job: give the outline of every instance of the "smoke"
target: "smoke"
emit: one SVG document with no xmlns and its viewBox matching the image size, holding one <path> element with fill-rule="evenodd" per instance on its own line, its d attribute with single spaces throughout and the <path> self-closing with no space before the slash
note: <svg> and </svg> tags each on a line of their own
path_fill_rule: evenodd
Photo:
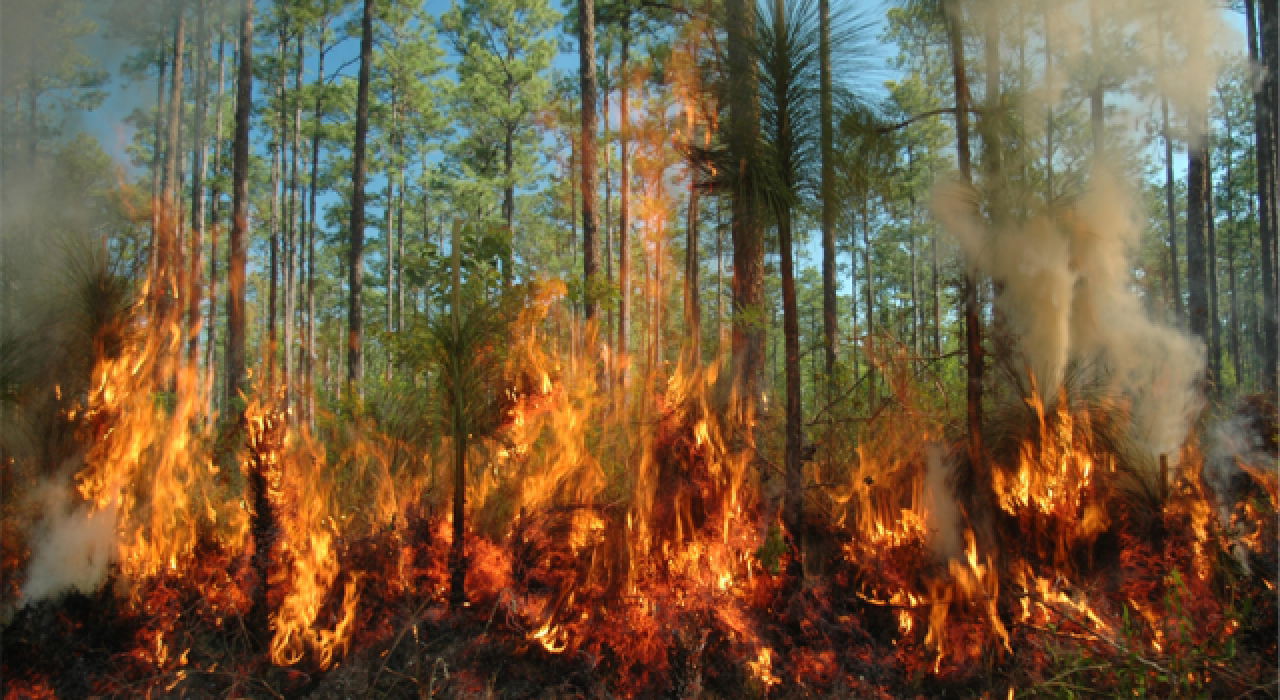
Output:
<svg viewBox="0 0 1280 700">
<path fill-rule="evenodd" d="M 41 485 L 31 497 L 46 516 L 29 531 L 29 541 L 32 554 L 25 581 L 21 587 L 24 603 L 28 604 L 73 591 L 89 593 L 98 589 L 106 579 L 109 564 L 113 555 L 117 509 L 115 504 L 94 512 L 84 503 L 73 503 L 68 496 L 70 490 L 61 481 L 52 481 Z"/>
<path fill-rule="evenodd" d="M 961 524 L 960 511 L 948 482 L 951 471 L 945 446 L 937 442 L 930 442 L 925 447 L 926 469 L 922 502 L 926 518 L 926 528 L 930 535 L 930 547 L 938 559 L 944 561 L 960 555 L 962 548 Z"/>
<path fill-rule="evenodd" d="M 971 270 L 998 282 L 997 306 L 1012 325 L 1040 396 L 1055 397 L 1070 362 L 1096 368 L 1107 389 L 1130 400 L 1133 438 L 1152 454 L 1169 454 L 1174 461 L 1203 402 L 1200 389 L 1206 354 L 1202 341 L 1151 317 L 1134 281 L 1132 261 L 1141 241 L 1143 218 L 1136 193 L 1123 173 L 1137 172 L 1124 158 L 1136 144 L 1137 114 L 1147 114 L 1152 102 L 1133 101 L 1134 87 L 1147 80 L 1189 130 L 1191 139 L 1202 138 L 1208 98 L 1218 70 L 1215 47 L 1226 37 L 1216 9 L 1207 0 L 1174 0 L 1155 4 L 1138 1 L 1029 3 L 995 0 L 979 5 L 979 23 L 992 11 L 999 17 L 1037 17 L 1051 40 L 1053 60 L 1042 63 L 1037 88 L 1021 94 L 1016 105 L 1032 138 L 1044 139 L 1053 114 L 1079 109 L 1078 93 L 1099 82 L 1106 87 L 1106 147 L 1094 155 L 1087 173 L 1072 172 L 1069 158 L 1055 159 L 1061 183 L 1088 178 L 1083 191 L 1043 194 L 1002 186 L 1002 201 L 991 203 L 1017 221 L 995 228 L 981 215 L 976 193 L 966 186 L 950 182 L 935 189 L 932 204 L 935 216 L 958 243 Z M 1058 125 L 1057 143 L 1082 136 Z"/>
</svg>

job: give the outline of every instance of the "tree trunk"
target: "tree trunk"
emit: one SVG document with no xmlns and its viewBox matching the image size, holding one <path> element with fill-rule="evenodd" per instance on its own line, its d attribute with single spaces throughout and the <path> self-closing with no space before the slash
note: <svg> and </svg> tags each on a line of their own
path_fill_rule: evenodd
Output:
<svg viewBox="0 0 1280 700">
<path fill-rule="evenodd" d="M 450 556 L 451 582 L 450 604 L 455 607 L 466 605 L 465 576 L 468 562 L 465 553 L 465 484 L 468 431 L 463 410 L 465 398 L 463 394 L 460 344 L 461 340 L 460 321 L 461 294 L 460 287 L 460 236 L 458 223 L 454 221 L 452 237 L 452 329 L 454 345 L 454 352 L 450 362 L 453 417 L 453 442 L 455 463 L 453 493 L 453 539 Z"/>
<path fill-rule="evenodd" d="M 802 457 L 803 443 L 803 426 L 798 319 L 792 244 L 791 215 L 789 206 L 781 205 L 778 214 L 778 225 L 783 308 L 786 390 L 786 427 L 784 464 L 785 480 L 785 496 L 784 519 L 788 532 L 798 547 L 802 547 L 803 537 L 804 482 Z"/>
<path fill-rule="evenodd" d="M 352 206 L 350 223 L 348 315 L 348 358 L 347 385 L 352 398 L 363 395 L 364 358 L 363 343 L 363 314 L 362 301 L 365 210 L 365 186 L 367 173 L 366 150 L 369 122 L 369 95 L 372 60 L 374 0 L 363 0 L 363 7 L 354 149 Z"/>
<path fill-rule="evenodd" d="M 213 166 L 215 176 L 209 197 L 209 205 L 212 221 L 210 242 L 209 277 L 207 297 L 209 305 L 205 363 L 211 374 L 216 376 L 216 357 L 218 273 L 219 254 L 218 249 L 221 220 L 219 208 L 221 195 L 218 184 L 222 166 L 223 113 L 222 107 L 225 81 L 225 16 L 220 13 L 218 51 L 218 86 L 215 101 L 217 113 L 214 140 Z M 213 381 L 209 398 L 209 414 L 213 415 L 217 402 L 216 381 Z"/>
<path fill-rule="evenodd" d="M 245 365 L 245 285 L 248 239 L 249 194 L 248 189 L 250 122 L 253 88 L 253 30 L 254 0 L 242 0 L 235 119 L 235 135 L 233 145 L 232 227 L 229 238 L 230 256 L 228 274 L 227 374 L 225 380 L 227 409 L 235 405 L 240 392 L 247 391 Z"/>
<path fill-rule="evenodd" d="M 752 46 L 755 40 L 755 5 L 748 0 L 725 0 L 727 39 L 729 112 L 729 151 L 736 165 L 736 180 L 734 184 L 731 235 L 733 247 L 733 329 L 731 342 L 734 381 L 746 411 L 754 411 L 759 400 L 764 359 L 764 251 L 763 230 L 752 180 L 757 170 L 760 115 L 757 77 Z"/>
<path fill-rule="evenodd" d="M 1175 198 L 1175 183 L 1173 169 L 1173 144 L 1170 132 L 1170 122 L 1168 98 L 1161 94 L 1161 131 L 1164 144 L 1165 192 L 1169 253 L 1170 251 L 1170 291 L 1175 317 L 1179 321 L 1185 317 L 1180 277 Z M 1165 58 L 1163 14 L 1157 10 L 1157 26 L 1158 48 L 1161 68 L 1163 71 Z"/>
<path fill-rule="evenodd" d="M 156 239 L 156 276 L 153 280 L 156 316 L 165 324 L 174 307 L 175 284 L 178 277 L 177 225 L 182 209 L 179 197 L 179 186 L 181 162 L 181 129 L 183 118 L 183 108 L 186 1 L 182 0 L 175 7 L 171 80 L 170 85 L 166 140 L 159 233 Z"/>
<path fill-rule="evenodd" d="M 268 224 L 269 236 L 269 257 L 266 338 L 267 336 L 266 381 L 269 389 L 274 396 L 276 363 L 278 348 L 277 326 L 278 322 L 277 310 L 280 246 L 279 218 L 280 200 L 279 192 L 281 163 L 284 134 L 284 116 L 282 108 L 278 114 L 279 119 L 272 144 L 272 162 L 270 180 L 270 204 Z M 277 95 L 283 99 L 283 84 Z M 283 57 L 282 49 L 278 56 Z"/>
<path fill-rule="evenodd" d="M 1091 63 L 1093 84 L 1090 91 L 1090 107 L 1091 131 L 1094 161 L 1095 165 L 1100 164 L 1104 153 L 1105 141 L 1104 90 L 1102 71 L 1101 21 L 1098 15 L 1098 0 L 1089 0 Z"/>
<path fill-rule="evenodd" d="M 393 85 L 391 93 L 391 108 L 392 124 L 390 138 L 390 153 L 387 178 L 388 185 L 385 209 L 386 213 L 386 260 L 387 266 L 385 311 L 386 315 L 386 330 L 389 334 L 395 331 L 394 320 L 394 295 L 396 266 L 395 249 L 395 217 L 397 213 L 395 206 L 398 180 L 397 173 L 398 167 L 397 158 L 399 150 L 398 135 L 398 93 Z M 392 349 L 388 344 L 386 364 L 384 371 L 384 380 L 390 382 L 393 375 Z M 503 271 L 505 277 L 507 267 L 504 262 Z"/>
<path fill-rule="evenodd" d="M 301 95 L 304 60 L 304 45 L 301 28 L 299 28 L 294 80 L 293 121 L 290 146 L 291 160 L 290 164 L 288 234 L 286 239 L 284 325 L 283 334 L 284 356 L 283 362 L 286 387 L 286 407 L 292 409 L 297 391 L 296 380 L 296 369 L 294 360 L 296 312 L 297 308 L 297 274 L 299 250 L 301 206 L 299 191 L 300 136 L 302 121 Z"/>
<path fill-rule="evenodd" d="M 206 0 L 197 0 L 197 32 L 195 52 L 197 106 L 194 129 L 193 177 L 191 193 L 192 207 L 192 238 L 190 244 L 187 298 L 189 332 L 187 354 L 187 363 L 189 371 L 195 372 L 198 362 L 201 319 L 203 249 L 206 218 L 204 187 L 207 164 L 207 147 L 205 133 L 208 105 L 208 67 L 206 21 Z"/>
<path fill-rule="evenodd" d="M 629 229 L 631 180 L 629 153 L 629 75 L 628 71 L 629 49 L 629 14 L 624 6 L 621 27 L 619 66 L 619 149 L 620 153 L 618 246 L 619 250 L 619 287 L 618 338 L 616 352 L 623 359 L 618 376 L 619 386 L 624 390 L 620 392 L 622 408 L 626 406 L 626 388 L 629 363 L 631 326 L 630 243 Z"/>
<path fill-rule="evenodd" d="M 304 383 L 306 394 L 306 420 L 314 427 L 315 407 L 314 366 L 316 361 L 315 310 L 316 273 L 315 256 L 316 250 L 315 239 L 317 216 L 317 196 L 320 155 L 321 123 L 323 116 L 324 64 L 326 49 L 322 30 L 317 43 L 317 56 L 316 99 L 314 108 L 315 120 L 311 146 L 311 167 L 309 191 L 309 221 L 307 239 L 307 249 L 306 291 L 307 297 L 306 348 L 304 360 Z"/>
<path fill-rule="evenodd" d="M 1269 391 L 1275 391 L 1277 383 L 1277 292 L 1276 288 L 1277 182 L 1277 148 L 1280 136 L 1277 132 L 1277 78 L 1279 45 L 1277 9 L 1275 3 L 1263 0 L 1258 11 L 1258 30 L 1249 17 L 1250 32 L 1257 34 L 1257 41 L 1250 39 L 1250 52 L 1255 64 L 1261 66 L 1261 76 L 1254 80 L 1255 126 L 1261 253 L 1261 269 L 1263 300 L 1261 331 L 1263 342 L 1263 387 Z M 1246 0 L 1247 15 L 1255 15 L 1253 0 Z"/>
<path fill-rule="evenodd" d="M 1207 144 L 1202 141 L 1203 134 L 1194 137 L 1189 153 L 1187 209 L 1187 277 L 1189 296 L 1188 320 L 1191 332 L 1205 343 L 1206 348 L 1212 349 L 1209 328 L 1209 305 L 1208 301 L 1206 232 L 1205 219 L 1208 172 L 1207 163 Z M 1208 375 L 1207 382 L 1212 385 L 1214 378 Z"/>
<path fill-rule="evenodd" d="M 1222 386 L 1221 327 L 1219 304 L 1219 287 L 1217 257 L 1217 247 L 1215 218 L 1216 214 L 1213 190 L 1212 150 L 1207 141 L 1210 135 L 1206 132 L 1205 163 L 1205 215 L 1207 276 L 1209 340 L 1209 371 L 1213 382 L 1211 390 L 1215 396 L 1220 395 Z"/>
<path fill-rule="evenodd" d="M 158 67 L 156 101 L 156 119 L 153 137 L 153 150 L 151 167 L 152 175 L 151 212 L 150 221 L 151 227 L 149 244 L 148 277 L 153 283 L 156 279 L 157 263 L 157 248 L 161 223 L 164 170 L 164 138 L 166 131 L 165 123 L 166 119 L 165 80 L 167 74 L 168 58 L 162 50 L 158 59 Z M 31 116 L 32 122 L 30 131 L 34 140 L 36 115 L 33 110 Z"/>
<path fill-rule="evenodd" d="M 514 181 L 514 125 L 508 125 L 505 130 L 504 151 L 504 188 L 503 211 L 506 226 L 507 246 L 514 246 L 514 220 L 515 216 Z M 513 261 L 508 248 L 501 257 L 501 272 L 504 288 L 510 287 L 513 275 L 512 267 Z M 511 97 L 509 93 L 509 103 Z"/>
<path fill-rule="evenodd" d="M 820 22 L 820 112 L 821 199 L 822 203 L 821 222 L 822 233 L 823 337 L 828 395 L 832 387 L 837 354 L 838 318 L 836 280 L 837 272 L 835 234 L 837 204 L 835 190 L 835 179 L 833 119 L 830 0 L 819 0 Z"/>
<path fill-rule="evenodd" d="M 599 223 L 597 207 L 598 169 L 597 138 L 598 118 L 597 114 L 598 94 L 596 67 L 595 7 L 594 0 L 579 0 L 578 8 L 581 99 L 581 160 L 582 174 L 581 189 L 583 202 L 584 288 L 584 314 L 587 320 L 594 320 L 597 307 L 597 293 L 600 247 L 597 234 Z"/>
<path fill-rule="evenodd" d="M 701 342 L 701 306 L 699 296 L 700 283 L 699 278 L 700 267 L 699 250 L 699 198 L 696 168 L 690 163 L 690 176 L 686 231 L 686 262 L 684 292 L 685 320 L 688 325 L 689 347 L 690 357 L 695 367 L 700 366 L 702 361 Z M 690 139 L 697 133 L 695 129 Z"/>
<path fill-rule="evenodd" d="M 976 483 L 975 494 L 985 494 L 989 489 L 990 476 L 984 455 L 982 422 L 983 358 L 981 311 L 978 295 L 979 281 L 967 273 L 964 280 L 964 309 L 967 363 L 966 367 L 967 381 L 966 396 L 968 439 L 968 454 Z M 972 184 L 968 113 L 968 88 L 964 57 L 963 38 L 961 32 L 961 8 L 956 0 L 951 0 L 947 10 L 946 26 L 950 48 L 956 103 L 956 122 L 958 166 L 964 182 Z"/>
<path fill-rule="evenodd" d="M 875 341 L 875 326 L 874 277 L 868 205 L 869 193 L 864 192 L 861 203 L 864 252 L 863 263 L 865 283 L 866 335 L 864 346 L 868 364 L 867 389 L 868 406 L 873 413 L 877 404 L 876 370 L 877 364 Z"/>
<path fill-rule="evenodd" d="M 1234 212 L 1235 183 L 1234 178 L 1233 127 L 1231 116 L 1224 98 L 1223 103 L 1224 124 L 1227 147 L 1225 151 L 1226 181 L 1226 231 L 1225 229 L 1229 304 L 1228 352 L 1232 366 L 1234 378 L 1234 388 L 1243 385 L 1243 369 L 1240 348 L 1240 326 L 1235 261 L 1236 253 L 1235 249 L 1236 231 Z"/>
</svg>

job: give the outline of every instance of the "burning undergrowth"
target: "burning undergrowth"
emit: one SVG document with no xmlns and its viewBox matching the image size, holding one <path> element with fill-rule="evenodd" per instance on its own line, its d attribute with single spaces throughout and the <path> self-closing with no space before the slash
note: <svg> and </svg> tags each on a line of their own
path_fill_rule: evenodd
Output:
<svg viewBox="0 0 1280 700">
<path fill-rule="evenodd" d="M 6 532 L 23 532 L 20 546 L 6 541 L 5 575 L 22 570 L 4 638 L 5 696 L 376 697 L 732 695 L 889 697 L 1024 692 L 1273 693 L 1276 553 L 1273 406 L 1255 398 L 1226 420 L 1209 446 L 1192 441 L 1162 470 L 1131 438 L 1126 397 L 1070 375 L 1053 397 L 1012 383 L 993 418 L 987 471 L 975 470 L 938 410 L 920 400 L 908 357 L 888 354 L 878 368 L 889 393 L 864 429 L 849 460 L 817 455 L 807 466 L 811 488 L 801 537 L 785 532 L 766 485 L 776 470 L 759 438 L 769 427 L 716 368 L 679 367 L 661 389 L 624 404 L 603 393 L 588 331 L 559 351 L 544 331 L 557 287 L 534 292 L 512 327 L 501 368 L 500 416 L 469 437 L 466 480 L 466 606 L 452 604 L 452 440 L 416 443 L 364 416 L 319 416 L 314 429 L 293 414 L 287 393 L 258 390 L 246 405 L 232 458 L 217 455 L 228 439 L 201 417 L 208 390 L 180 360 L 181 333 L 139 306 L 121 347 L 100 354 L 88 387 L 57 414 L 82 447 L 72 477 L 25 458 L 5 464 L 6 488 L 42 485 L 6 502 Z"/>
</svg>

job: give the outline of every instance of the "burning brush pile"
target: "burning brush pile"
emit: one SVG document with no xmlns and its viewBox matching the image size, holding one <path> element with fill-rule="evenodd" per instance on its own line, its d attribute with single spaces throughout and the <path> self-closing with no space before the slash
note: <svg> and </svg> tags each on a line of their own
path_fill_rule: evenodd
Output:
<svg viewBox="0 0 1280 700">
<path fill-rule="evenodd" d="M 1154 454 L 1130 430 L 1142 418 L 1129 393 L 1109 391 L 1104 374 L 1073 368 L 1042 383 L 1059 389 L 1047 397 L 1011 377 L 977 463 L 941 416 L 914 395 L 911 362 L 891 356 L 879 368 L 890 393 L 845 452 L 834 439 L 806 465 L 809 486 L 802 532 L 787 532 L 779 515 L 771 421 L 716 368 L 681 368 L 628 403 L 604 390 L 588 332 L 563 349 L 546 331 L 555 285 L 526 306 L 496 369 L 499 417 L 467 434 L 463 556 L 454 554 L 453 433 L 426 443 L 408 442 L 363 416 L 298 418 L 287 393 L 259 388 L 236 426 L 220 429 L 206 418 L 209 389 L 183 357 L 183 334 L 140 307 L 121 311 L 108 336 L 95 338 L 93 371 L 78 387 L 46 396 L 47 424 L 63 437 L 11 455 L 5 465 L 4 697 L 728 697 L 790 697 L 1235 696 L 1276 694 L 1276 407 L 1254 396 L 1168 453 Z"/>
</svg>

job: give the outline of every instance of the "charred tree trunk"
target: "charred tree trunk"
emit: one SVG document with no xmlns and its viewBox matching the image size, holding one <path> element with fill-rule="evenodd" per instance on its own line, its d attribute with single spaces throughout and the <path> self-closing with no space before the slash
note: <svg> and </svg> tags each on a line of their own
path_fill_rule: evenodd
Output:
<svg viewBox="0 0 1280 700">
<path fill-rule="evenodd" d="M 450 363 L 453 419 L 454 476 L 453 493 L 453 539 L 450 555 L 451 585 L 450 604 L 455 607 L 466 605 L 465 579 L 468 563 L 465 550 L 465 498 L 466 462 L 468 439 L 464 408 L 464 399 L 461 375 L 462 371 L 460 315 L 461 298 L 460 281 L 460 239 L 459 226 L 455 220 L 452 237 L 452 330 L 454 347 Z"/>
<path fill-rule="evenodd" d="M 253 87 L 253 30 L 254 0 L 242 0 L 235 119 L 235 136 L 233 146 L 232 227 L 229 239 L 230 257 L 228 273 L 228 302 L 226 401 L 225 405 L 229 408 L 235 405 L 240 392 L 247 391 L 245 365 L 245 286 L 247 258 L 249 199 L 248 187 L 250 122 Z"/>
<path fill-rule="evenodd" d="M 351 398 L 362 395 L 364 370 L 363 327 L 363 313 L 362 300 L 365 212 L 365 188 L 367 172 L 366 151 L 369 122 L 369 95 L 372 61 L 374 0 L 363 0 L 362 26 L 353 163 L 353 189 L 349 236 L 348 331 L 347 383 Z"/>
</svg>

